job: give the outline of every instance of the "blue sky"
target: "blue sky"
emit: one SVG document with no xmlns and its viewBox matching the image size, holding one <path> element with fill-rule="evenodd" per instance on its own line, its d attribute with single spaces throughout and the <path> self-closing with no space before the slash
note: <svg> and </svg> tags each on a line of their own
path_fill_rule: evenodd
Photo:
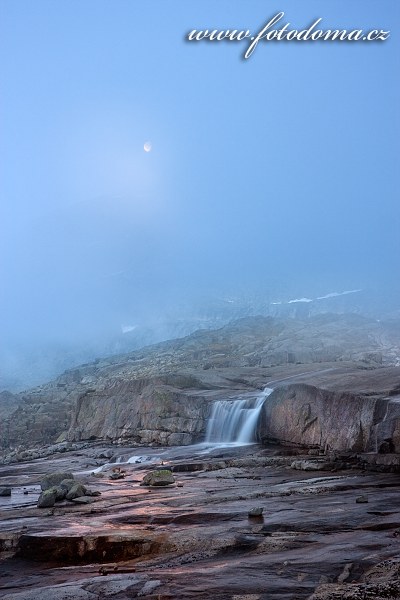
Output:
<svg viewBox="0 0 400 600">
<path fill-rule="evenodd" d="M 210 291 L 267 289 L 272 296 L 321 294 L 343 289 L 390 286 L 398 279 L 399 243 L 399 3 L 395 0 L 258 1 L 98 0 L 0 0 L 1 104 L 1 310 L 5 338 L 91 332 L 145 317 L 184 297 L 189 299 Z M 391 37 L 383 43 L 320 42 L 260 43 L 249 61 L 241 58 L 246 43 L 188 43 L 184 37 L 192 28 L 247 29 L 257 32 L 279 10 L 299 30 L 321 16 L 323 28 L 391 29 Z M 150 139 L 153 151 L 144 153 L 143 144 Z"/>
</svg>

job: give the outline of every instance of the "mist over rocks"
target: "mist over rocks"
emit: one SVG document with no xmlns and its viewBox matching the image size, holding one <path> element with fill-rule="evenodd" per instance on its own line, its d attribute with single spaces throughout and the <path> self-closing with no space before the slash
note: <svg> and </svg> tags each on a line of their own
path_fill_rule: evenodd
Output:
<svg viewBox="0 0 400 600">
<path fill-rule="evenodd" d="M 107 324 L 93 330 L 87 330 L 84 323 L 71 324 L 69 331 L 65 332 L 62 327 L 55 328 L 54 337 L 49 339 L 33 336 L 24 341 L 23 334 L 19 341 L 3 339 L 0 345 L 0 388 L 16 392 L 44 383 L 56 377 L 65 370 L 77 368 L 84 363 L 132 352 L 141 348 L 164 341 L 187 336 L 199 330 L 212 330 L 220 328 L 236 320 L 259 315 L 281 320 L 294 319 L 307 319 L 325 315 L 362 315 L 370 319 L 390 320 L 393 326 L 399 327 L 399 312 L 396 300 L 399 294 L 390 288 L 379 290 L 350 290 L 342 292 L 324 293 L 310 285 L 305 295 L 298 290 L 277 285 L 271 290 L 255 291 L 219 290 L 210 296 L 209 292 L 205 297 L 168 299 L 163 307 L 154 308 L 154 313 L 150 315 L 134 316 L 129 313 L 122 318 L 120 323 Z"/>
<path fill-rule="evenodd" d="M 338 315 L 332 314 L 303 319 L 279 319 L 271 317 L 245 317 L 213 331 L 200 330 L 184 338 L 164 342 L 129 353 L 98 360 L 68 371 L 50 383 L 19 394 L 1 393 L 0 398 L 0 434 L 2 454 L 14 460 L 25 460 L 27 450 L 49 445 L 99 440 L 142 445 L 189 445 L 203 440 L 213 401 L 249 392 L 256 394 L 271 382 L 276 389 L 264 407 L 259 433 L 260 439 L 276 439 L 293 444 L 365 451 L 376 449 L 387 439 L 398 449 L 398 406 L 395 395 L 400 395 L 399 367 L 400 330 L 381 322 L 356 315 Z"/>
</svg>

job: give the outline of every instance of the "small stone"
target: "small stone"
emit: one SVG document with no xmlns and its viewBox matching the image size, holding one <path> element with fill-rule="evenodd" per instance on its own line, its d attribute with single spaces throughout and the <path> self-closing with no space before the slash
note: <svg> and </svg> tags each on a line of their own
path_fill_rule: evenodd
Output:
<svg viewBox="0 0 400 600">
<path fill-rule="evenodd" d="M 97 456 L 97 458 L 103 459 L 105 458 L 107 459 L 112 458 L 113 454 L 114 454 L 113 450 L 109 449 L 101 452 Z"/>
<path fill-rule="evenodd" d="M 10 497 L 11 495 L 11 487 L 0 487 L 0 497 Z"/>
<path fill-rule="evenodd" d="M 364 495 L 360 496 L 356 498 L 356 503 L 368 503 L 368 497 Z"/>
<path fill-rule="evenodd" d="M 254 507 L 248 511 L 248 516 L 251 517 L 257 517 L 261 516 L 263 512 L 263 508 L 261 507 Z"/>
<path fill-rule="evenodd" d="M 183 487 L 183 483 L 181 482 L 177 482 L 177 487 Z"/>
<path fill-rule="evenodd" d="M 112 480 L 116 480 L 123 479 L 125 478 L 125 473 L 118 472 L 114 472 L 108 477 Z"/>
</svg>

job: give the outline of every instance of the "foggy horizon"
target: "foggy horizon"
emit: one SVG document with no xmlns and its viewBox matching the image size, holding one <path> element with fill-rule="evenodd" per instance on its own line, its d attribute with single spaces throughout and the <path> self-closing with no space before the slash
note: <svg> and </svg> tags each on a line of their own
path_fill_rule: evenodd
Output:
<svg viewBox="0 0 400 600">
<path fill-rule="evenodd" d="M 0 5 L 2 106 L 1 168 L 1 356 L 19 360 L 14 348 L 31 348 L 39 354 L 51 343 L 71 348 L 106 341 L 124 334 L 124 328 L 154 326 L 173 319 L 188 318 L 212 304 L 234 298 L 259 306 L 356 290 L 349 304 L 350 309 L 367 314 L 398 314 L 399 206 L 398 202 L 399 84 L 394 75 L 398 66 L 399 39 L 395 34 L 383 43 L 260 43 L 250 59 L 243 61 L 241 44 L 188 43 L 184 38 L 192 28 L 246 28 L 257 31 L 277 12 L 285 11 L 285 21 L 300 29 L 321 16 L 325 28 L 392 29 L 400 14 L 398 3 L 387 1 L 321 2 L 218 2 L 151 1 L 146 3 L 96 1 L 59 3 L 3 0 Z"/>
</svg>

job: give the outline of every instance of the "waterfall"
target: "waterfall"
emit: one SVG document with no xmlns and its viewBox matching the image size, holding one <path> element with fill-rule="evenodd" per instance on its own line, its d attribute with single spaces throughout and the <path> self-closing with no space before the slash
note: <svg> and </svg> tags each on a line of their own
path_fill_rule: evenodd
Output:
<svg viewBox="0 0 400 600">
<path fill-rule="evenodd" d="M 214 403 L 207 428 L 205 443 L 230 443 L 243 444 L 255 442 L 256 429 L 259 417 L 264 401 L 273 391 L 271 388 L 266 388 L 255 398 L 243 398 L 236 400 L 221 400 Z"/>
</svg>

